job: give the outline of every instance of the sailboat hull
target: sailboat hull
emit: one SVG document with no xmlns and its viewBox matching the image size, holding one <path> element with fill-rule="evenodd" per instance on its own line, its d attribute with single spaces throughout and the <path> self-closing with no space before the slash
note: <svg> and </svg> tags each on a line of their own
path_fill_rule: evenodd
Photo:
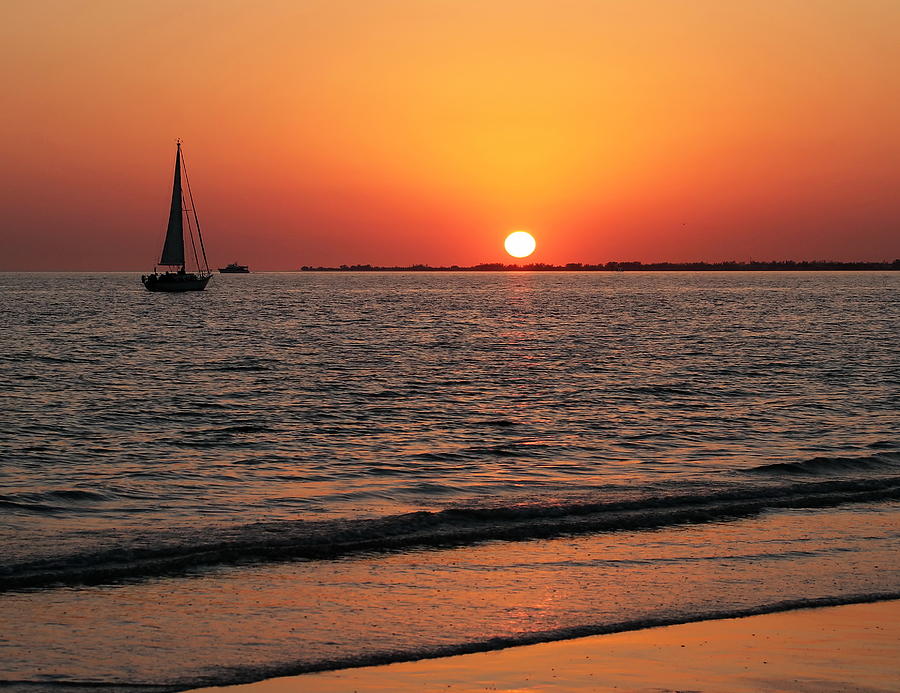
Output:
<svg viewBox="0 0 900 693">
<path fill-rule="evenodd" d="M 151 275 L 142 277 L 142 282 L 147 290 L 153 292 L 174 292 L 201 291 L 205 289 L 211 275 L 203 276 L 189 274 L 187 275 Z"/>
</svg>

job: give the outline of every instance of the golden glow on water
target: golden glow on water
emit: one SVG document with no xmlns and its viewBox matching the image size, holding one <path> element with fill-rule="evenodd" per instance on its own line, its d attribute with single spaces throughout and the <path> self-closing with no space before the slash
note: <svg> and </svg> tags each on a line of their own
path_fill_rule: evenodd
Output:
<svg viewBox="0 0 900 693">
<path fill-rule="evenodd" d="M 233 522 L 383 515 L 441 508 L 446 503 L 515 502 L 588 489 L 641 491 L 657 474 L 704 477 L 774 462 L 795 462 L 819 456 L 865 456 L 879 452 L 864 445 L 892 440 L 897 411 L 889 406 L 894 354 L 886 326 L 895 322 L 899 273 L 698 273 L 519 273 L 222 275 L 215 291 L 188 302 L 156 304 L 128 292 L 134 277 L 112 274 L 89 286 L 76 275 L 17 277 L 0 286 L 0 293 L 18 291 L 18 312 L 9 327 L 18 351 L 10 351 L 10 395 L 19 398 L 21 428 L 6 427 L 10 445 L 27 449 L 38 425 L 56 463 L 20 466 L 5 480 L 10 493 L 37 494 L 35 505 L 65 503 L 51 493 L 81 477 L 105 491 L 67 507 L 78 520 L 64 527 L 51 515 L 14 516 L 1 540 L 11 556 L 52 536 L 55 546 L 85 538 L 75 528 L 143 528 L 151 511 L 155 528 L 215 517 Z M 168 346 L 182 339 L 182 327 L 200 319 L 208 335 L 170 368 Z M 124 428 L 117 424 L 122 411 L 141 411 L 137 424 Z M 245 329 L 232 329 L 239 314 Z"/>
<path fill-rule="evenodd" d="M 195 573 L 190 579 L 157 579 L 105 589 L 94 587 L 5 594 L 0 601 L 0 617 L 8 643 L 4 662 L 7 672 L 32 672 L 96 680 L 122 680 L 122 670 L 143 681 L 159 681 L 161 676 L 190 677 L 202 661 L 205 672 L 244 665 L 303 663 L 389 651 L 419 651 L 494 637 L 513 637 L 583 625 L 630 622 L 648 618 L 709 613 L 797 599 L 880 592 L 897 588 L 892 577 L 900 566 L 895 537 L 899 506 L 893 503 L 854 509 L 776 513 L 735 521 L 524 542 L 492 542 L 456 549 L 377 554 L 332 561 L 306 561 Z"/>
<path fill-rule="evenodd" d="M 770 614 L 748 618 L 709 621 L 562 641 L 482 653 L 317 674 L 313 676 L 275 678 L 248 686 L 203 689 L 205 693 L 342 693 L 349 690 L 419 693 L 426 685 L 434 690 L 468 691 L 497 690 L 520 693 L 552 692 L 697 690 L 742 693 L 773 690 L 801 693 L 815 690 L 887 692 L 896 688 L 900 655 L 900 600 Z"/>
</svg>

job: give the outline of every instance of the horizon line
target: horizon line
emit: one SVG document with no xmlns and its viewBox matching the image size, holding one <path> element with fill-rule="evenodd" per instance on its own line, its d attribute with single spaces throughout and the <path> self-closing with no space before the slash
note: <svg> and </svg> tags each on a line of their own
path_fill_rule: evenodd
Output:
<svg viewBox="0 0 900 693">
<path fill-rule="evenodd" d="M 364 272 L 413 271 L 433 271 L 438 272 L 461 271 L 577 271 L 644 270 L 657 271 L 712 270 L 721 269 L 726 271 L 740 269 L 763 271 L 770 270 L 900 270 L 900 258 L 892 260 L 863 260 L 857 261 L 835 260 L 753 260 L 743 261 L 731 260 L 712 262 L 703 260 L 679 262 L 665 261 L 646 262 L 634 260 L 599 263 L 570 262 L 563 264 L 556 264 L 540 262 L 524 263 L 483 262 L 471 265 L 431 265 L 419 263 L 404 265 L 374 265 L 370 263 L 342 264 L 334 266 L 320 265 L 304 265 L 298 268 L 250 270 L 257 272 L 292 273 L 314 271 L 360 271 Z M 122 273 L 147 272 L 143 269 L 0 269 L 0 273 Z"/>
</svg>

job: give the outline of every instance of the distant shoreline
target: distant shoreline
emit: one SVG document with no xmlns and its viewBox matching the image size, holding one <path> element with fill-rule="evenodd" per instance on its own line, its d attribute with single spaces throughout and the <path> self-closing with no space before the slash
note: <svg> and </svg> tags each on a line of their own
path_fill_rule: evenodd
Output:
<svg viewBox="0 0 900 693">
<path fill-rule="evenodd" d="M 717 263 L 698 262 L 674 263 L 609 262 L 601 264 L 568 263 L 564 265 L 556 265 L 541 263 L 519 264 L 486 263 L 470 266 L 432 266 L 419 264 L 406 266 L 341 265 L 337 267 L 303 266 L 299 271 L 310 272 L 474 272 L 494 271 L 519 272 L 525 271 L 585 272 L 652 271 L 853 271 L 900 270 L 900 258 L 891 262 L 786 261 L 753 261 L 744 263 L 732 261 Z"/>
</svg>

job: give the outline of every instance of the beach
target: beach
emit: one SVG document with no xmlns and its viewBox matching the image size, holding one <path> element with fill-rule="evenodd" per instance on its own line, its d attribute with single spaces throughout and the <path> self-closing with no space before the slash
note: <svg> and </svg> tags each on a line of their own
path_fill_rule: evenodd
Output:
<svg viewBox="0 0 900 693">
<path fill-rule="evenodd" d="M 746 693 L 762 691 L 801 693 L 845 692 L 888 693 L 900 687 L 900 601 L 883 602 L 800 610 L 735 619 L 714 620 L 519 647 L 491 652 L 273 679 L 253 684 L 200 689 L 196 693 L 314 693 L 449 691 L 459 693 L 483 691 L 567 693 L 593 691 L 715 691 L 721 693 Z"/>
</svg>

